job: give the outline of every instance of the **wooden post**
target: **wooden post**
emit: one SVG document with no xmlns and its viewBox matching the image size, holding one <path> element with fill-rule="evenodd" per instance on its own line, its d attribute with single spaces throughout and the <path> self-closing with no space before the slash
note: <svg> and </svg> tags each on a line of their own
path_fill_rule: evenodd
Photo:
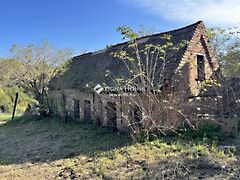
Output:
<svg viewBox="0 0 240 180">
<path fill-rule="evenodd" d="M 18 100 L 18 93 L 17 91 L 14 104 L 12 116 L 12 120 L 14 120 L 15 113 Z"/>
</svg>

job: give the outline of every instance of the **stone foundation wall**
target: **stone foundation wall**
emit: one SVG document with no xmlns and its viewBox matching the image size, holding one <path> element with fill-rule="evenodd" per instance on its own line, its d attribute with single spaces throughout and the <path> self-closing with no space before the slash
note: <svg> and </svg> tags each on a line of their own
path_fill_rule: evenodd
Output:
<svg viewBox="0 0 240 180">
<path fill-rule="evenodd" d="M 63 117 L 64 119 L 63 96 L 65 96 L 65 106 L 68 116 L 78 121 L 85 120 L 84 113 L 84 101 L 86 100 L 90 101 L 91 109 L 91 119 L 87 119 L 92 121 L 102 126 L 108 126 L 111 124 L 107 116 L 107 103 L 110 102 L 116 104 L 116 128 L 120 131 L 130 132 L 131 112 L 131 108 L 129 104 L 130 99 L 126 97 L 117 97 L 113 98 L 108 95 L 99 95 L 95 93 L 89 92 L 82 92 L 78 90 L 58 90 L 50 92 L 50 102 L 52 109 L 54 113 Z M 199 116 L 200 118 L 196 122 L 203 123 L 216 123 L 222 126 L 222 132 L 226 135 L 236 136 L 238 129 L 238 118 L 226 118 L 222 116 L 210 116 L 217 113 L 219 106 L 217 99 L 212 98 L 208 97 L 208 98 L 197 99 L 199 100 L 194 99 L 189 103 L 175 104 L 182 106 L 184 115 L 190 119 Z M 156 114 L 155 121 L 167 127 L 172 126 L 176 127 L 184 121 L 183 116 L 178 112 L 173 110 L 174 108 L 162 112 L 158 110 L 159 114 Z M 79 119 L 74 118 L 74 103 L 75 99 L 79 101 Z M 180 108 L 176 106 L 175 108 Z M 145 106 L 146 104 L 142 105 Z"/>
<path fill-rule="evenodd" d="M 134 98 L 124 97 L 125 96 L 117 97 L 111 97 L 107 94 L 103 94 L 99 95 L 95 93 L 91 92 L 82 92 L 78 90 L 70 89 L 60 90 L 50 91 L 49 98 L 51 107 L 54 113 L 61 116 L 61 117 L 65 118 L 64 110 L 69 117 L 78 121 L 86 119 L 84 116 L 84 101 L 86 100 L 90 101 L 91 109 L 91 120 L 98 124 L 102 126 L 108 126 L 111 124 L 107 116 L 107 108 L 108 108 L 107 104 L 111 102 L 116 105 L 116 126 L 118 130 L 128 132 L 130 131 L 130 124 L 135 121 L 133 116 L 133 112 L 134 106 L 130 105 Z M 156 110 L 156 113 L 151 117 L 154 118 L 147 123 L 150 127 L 154 123 L 156 123 L 156 126 L 176 127 L 177 125 L 181 123 L 182 116 L 178 112 L 171 109 L 164 110 L 164 105 L 155 107 L 160 109 Z M 79 119 L 74 118 L 74 101 L 79 101 Z M 148 99 L 145 100 L 144 97 L 139 97 L 139 96 L 135 99 L 141 98 L 142 100 L 140 104 L 139 103 L 140 107 L 148 108 Z M 158 98 L 168 98 L 169 102 L 174 100 L 169 99 L 176 96 L 168 97 L 164 97 L 162 96 Z M 176 107 L 172 106 L 177 109 L 179 105 L 175 103 Z"/>
<path fill-rule="evenodd" d="M 85 119 L 84 114 L 84 102 L 85 100 L 90 101 L 91 109 L 91 120 L 96 121 L 94 122 L 103 126 L 108 126 L 109 124 L 107 117 L 107 102 L 111 102 L 116 104 L 116 110 L 117 126 L 118 130 L 123 131 L 128 131 L 128 124 L 127 120 L 128 116 L 128 110 L 129 112 L 128 106 L 125 105 L 121 106 L 122 103 L 127 103 L 125 99 L 120 99 L 119 97 L 115 98 L 112 98 L 107 95 L 101 95 L 101 96 L 95 93 L 89 92 L 82 92 L 78 90 L 68 89 L 66 90 L 58 90 L 50 91 L 49 96 L 49 97 L 51 108 L 54 114 L 59 115 L 64 118 L 63 107 L 64 105 L 62 101 L 63 101 L 63 96 L 65 96 L 65 107 L 67 111 L 68 116 L 75 120 L 80 121 Z M 80 105 L 79 110 L 79 119 L 74 118 L 74 100 L 78 100 Z"/>
</svg>

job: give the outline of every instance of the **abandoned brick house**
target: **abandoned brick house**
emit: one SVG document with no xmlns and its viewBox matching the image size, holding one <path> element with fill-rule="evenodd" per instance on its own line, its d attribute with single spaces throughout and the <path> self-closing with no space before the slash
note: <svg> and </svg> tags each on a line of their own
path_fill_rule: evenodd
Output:
<svg viewBox="0 0 240 180">
<path fill-rule="evenodd" d="M 99 121 L 97 122 L 104 126 L 114 126 L 123 131 L 128 125 L 123 121 L 122 117 L 129 114 L 129 106 L 123 103 L 121 97 L 111 97 L 107 95 L 100 95 L 90 88 L 89 87 L 94 87 L 99 84 L 111 84 L 110 80 L 105 75 L 107 70 L 111 70 L 116 75 L 123 74 L 123 65 L 120 61 L 116 61 L 111 53 L 126 46 L 126 42 L 108 47 L 103 50 L 91 53 L 84 54 L 79 56 L 73 57 L 69 64 L 68 70 L 62 74 L 54 78 L 50 83 L 50 102 L 54 113 L 64 116 L 64 113 L 75 119 L 82 119 Z M 137 42 L 140 44 L 143 43 L 161 44 L 161 37 L 165 34 L 171 35 L 173 43 L 176 44 L 184 40 L 189 42 L 176 53 L 172 53 L 167 60 L 166 66 L 168 69 L 168 79 L 172 79 L 176 74 L 177 69 L 181 71 L 182 75 L 178 77 L 178 82 L 174 84 L 174 90 L 183 89 L 187 92 L 189 98 L 197 97 L 201 91 L 200 82 L 204 79 L 217 79 L 216 73 L 219 67 L 218 61 L 213 49 L 210 45 L 205 27 L 202 21 L 200 21 L 191 25 L 178 29 L 166 32 L 143 37 L 139 38 Z M 208 97 L 215 96 L 212 94 Z M 214 106 L 220 106 L 218 104 Z"/>
</svg>

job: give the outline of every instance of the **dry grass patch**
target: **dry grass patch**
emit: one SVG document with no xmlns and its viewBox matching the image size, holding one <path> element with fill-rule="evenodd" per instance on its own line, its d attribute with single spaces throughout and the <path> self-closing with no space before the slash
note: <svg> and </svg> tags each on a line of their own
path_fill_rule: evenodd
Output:
<svg viewBox="0 0 240 180">
<path fill-rule="evenodd" d="M 150 142 L 142 143 L 133 143 L 131 139 L 126 135 L 117 133 L 105 128 L 97 127 L 91 124 L 83 123 L 78 124 L 74 123 L 65 124 L 56 118 L 50 118 L 42 120 L 28 119 L 23 118 L 13 122 L 9 122 L 4 126 L 0 127 L 0 179 L 85 179 L 137 179 L 141 178 L 146 179 L 169 179 L 204 178 L 208 177 L 217 178 L 224 178 L 229 177 L 236 178 L 240 178 L 239 156 L 230 152 L 226 152 L 216 146 L 207 144 L 177 140 L 165 140 L 164 138 Z"/>
</svg>

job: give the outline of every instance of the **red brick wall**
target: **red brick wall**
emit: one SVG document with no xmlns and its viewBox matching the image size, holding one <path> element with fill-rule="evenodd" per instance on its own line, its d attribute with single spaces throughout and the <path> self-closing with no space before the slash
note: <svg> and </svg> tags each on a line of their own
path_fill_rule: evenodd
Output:
<svg viewBox="0 0 240 180">
<path fill-rule="evenodd" d="M 197 28 L 194 35 L 192 39 L 189 43 L 188 47 L 185 53 L 179 66 L 179 70 L 182 70 L 182 73 L 181 84 L 188 84 L 188 87 L 185 87 L 185 89 L 188 89 L 192 95 L 198 95 L 200 89 L 200 85 L 199 81 L 196 80 L 198 76 L 197 71 L 197 55 L 202 55 L 204 56 L 205 64 L 205 69 L 206 79 L 208 79 L 211 77 L 215 78 L 214 77 L 214 71 L 218 69 L 219 66 L 218 61 L 215 54 L 213 49 L 208 41 L 206 30 L 203 24 L 201 22 Z"/>
</svg>

